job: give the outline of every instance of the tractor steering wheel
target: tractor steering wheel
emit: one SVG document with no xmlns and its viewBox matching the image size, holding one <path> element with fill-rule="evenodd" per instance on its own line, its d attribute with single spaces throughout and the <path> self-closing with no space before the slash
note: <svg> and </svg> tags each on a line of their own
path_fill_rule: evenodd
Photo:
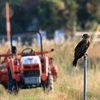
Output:
<svg viewBox="0 0 100 100">
<path fill-rule="evenodd" d="M 25 53 L 26 50 L 30 50 L 29 54 L 30 53 L 33 53 L 33 51 L 35 55 L 35 50 L 31 48 L 25 48 L 24 50 L 23 48 L 22 54 Z M 26 53 L 27 53 L 27 52 L 26 51 Z"/>
</svg>

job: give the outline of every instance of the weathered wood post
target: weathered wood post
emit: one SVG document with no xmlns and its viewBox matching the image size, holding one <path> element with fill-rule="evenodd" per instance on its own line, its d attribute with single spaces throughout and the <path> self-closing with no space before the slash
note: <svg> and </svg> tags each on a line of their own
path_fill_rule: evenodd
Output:
<svg viewBox="0 0 100 100">
<path fill-rule="evenodd" d="M 5 5 L 6 5 L 6 25 L 7 35 L 7 39 L 9 42 L 10 38 L 10 12 L 9 3 L 7 1 Z"/>
<path fill-rule="evenodd" d="M 86 78 L 87 74 L 86 76 L 87 72 L 87 54 L 85 52 L 84 57 L 84 96 L 83 100 L 86 100 Z"/>
</svg>

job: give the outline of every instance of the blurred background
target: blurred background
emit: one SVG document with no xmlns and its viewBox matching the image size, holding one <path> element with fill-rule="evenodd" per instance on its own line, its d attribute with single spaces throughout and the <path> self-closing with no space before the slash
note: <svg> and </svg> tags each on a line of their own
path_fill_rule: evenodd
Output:
<svg viewBox="0 0 100 100">
<path fill-rule="evenodd" d="M 65 33 L 65 35 L 73 37 L 74 36 L 76 32 L 92 32 L 96 31 L 97 26 L 100 22 L 100 11 L 99 13 L 100 8 L 99 5 L 100 1 L 98 0 L 96 2 L 93 0 L 16 0 L 0 0 L 0 35 L 6 35 L 6 18 L 5 3 L 8 2 L 9 2 L 10 10 L 10 18 L 11 28 L 11 32 L 19 31 L 32 30 L 42 30 L 46 31 L 48 39 L 49 38 L 53 38 L 56 30 L 63 30 Z"/>
<path fill-rule="evenodd" d="M 27 32 L 22 32 L 20 31 L 25 31 L 38 30 L 41 32 L 43 39 L 43 48 L 44 50 L 48 50 L 54 47 L 55 51 L 49 55 L 54 58 L 54 64 L 58 66 L 58 77 L 57 82 L 54 83 L 55 93 L 45 94 L 42 89 L 34 89 L 21 91 L 18 96 L 17 96 L 13 98 L 13 96 L 9 96 L 2 86 L 1 88 L 0 86 L 0 100 L 54 100 L 56 99 L 61 100 L 82 100 L 83 98 L 83 75 L 84 67 L 83 69 L 84 60 L 83 58 L 79 60 L 78 65 L 75 69 L 72 65 L 72 64 L 74 57 L 74 49 L 84 33 L 88 33 L 91 37 L 91 45 L 88 51 L 87 70 L 87 99 L 90 100 L 100 100 L 100 77 L 99 79 L 100 73 L 100 24 L 99 26 L 100 20 L 100 0 L 0 0 L 0 49 L 0 54 L 5 53 L 6 53 L 9 47 L 9 42 L 7 42 L 7 34 L 6 23 L 7 25 L 6 16 L 6 10 L 5 6 L 7 2 L 9 3 L 10 11 L 10 33 L 13 33 L 13 44 L 17 46 L 17 51 L 20 52 L 26 47 L 31 47 L 38 51 L 40 50 L 40 40 L 38 35 L 30 32 L 26 33 Z"/>
<path fill-rule="evenodd" d="M 82 32 L 95 32 L 98 24 L 100 23 L 100 11 L 99 13 L 100 8 L 99 5 L 100 1 L 98 0 L 96 2 L 93 0 L 54 0 L 16 0 L 18 1 L 12 0 L 0 0 L 0 38 L 3 36 L 6 38 L 6 16 L 5 3 L 7 2 L 9 3 L 10 11 L 10 27 L 11 33 L 18 31 L 35 30 L 41 30 L 46 31 L 47 38 L 49 39 L 54 38 L 55 35 L 53 34 L 57 33 L 56 30 L 63 30 L 65 34 L 65 37 L 69 38 L 74 36 L 76 32 L 80 32 L 79 35 Z M 20 34 L 22 35 L 21 32 Z M 31 35 L 30 36 L 31 38 Z"/>
</svg>

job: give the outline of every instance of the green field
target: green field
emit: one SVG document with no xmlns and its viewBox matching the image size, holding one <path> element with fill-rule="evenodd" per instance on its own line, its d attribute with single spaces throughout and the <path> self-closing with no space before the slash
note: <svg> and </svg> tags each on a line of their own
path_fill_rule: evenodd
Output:
<svg viewBox="0 0 100 100">
<path fill-rule="evenodd" d="M 44 92 L 42 88 L 31 89 L 27 89 L 21 90 L 19 91 L 18 95 L 11 94 L 9 95 L 5 89 L 0 85 L 0 100 L 82 100 L 83 98 L 83 71 L 84 73 L 83 66 L 83 57 L 80 61 L 79 59 L 78 65 L 76 68 L 72 66 L 73 57 L 74 51 L 74 49 L 76 45 L 75 43 L 66 43 L 62 45 L 49 45 L 44 47 L 44 50 L 48 50 L 52 48 L 53 48 L 56 50 L 52 53 L 50 53 L 50 56 L 53 56 L 54 60 L 54 65 L 57 65 L 58 67 L 58 78 L 56 82 L 54 82 L 54 91 L 49 93 L 48 92 Z M 88 62 L 87 77 L 87 100 L 100 100 L 100 52 L 99 54 L 100 49 L 100 45 L 98 44 L 94 47 L 89 49 L 88 54 L 88 59 L 87 64 Z M 34 45 L 36 46 L 33 46 L 34 49 L 39 51 L 38 46 Z M 6 47 L 4 47 L 0 52 L 0 53 L 4 51 Z M 22 50 L 23 49 L 18 47 L 18 52 Z"/>
</svg>

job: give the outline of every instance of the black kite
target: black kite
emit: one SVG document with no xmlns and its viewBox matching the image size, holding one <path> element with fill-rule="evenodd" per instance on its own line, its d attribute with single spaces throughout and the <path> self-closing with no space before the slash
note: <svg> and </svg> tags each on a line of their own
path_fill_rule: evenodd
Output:
<svg viewBox="0 0 100 100">
<path fill-rule="evenodd" d="M 87 51 L 87 50 L 90 45 L 90 36 L 87 34 L 85 34 L 81 37 L 83 38 L 78 44 L 75 49 L 74 57 L 73 66 L 75 66 L 76 67 L 78 59 L 80 59 L 83 55 L 84 57 L 84 55 Z"/>
</svg>

